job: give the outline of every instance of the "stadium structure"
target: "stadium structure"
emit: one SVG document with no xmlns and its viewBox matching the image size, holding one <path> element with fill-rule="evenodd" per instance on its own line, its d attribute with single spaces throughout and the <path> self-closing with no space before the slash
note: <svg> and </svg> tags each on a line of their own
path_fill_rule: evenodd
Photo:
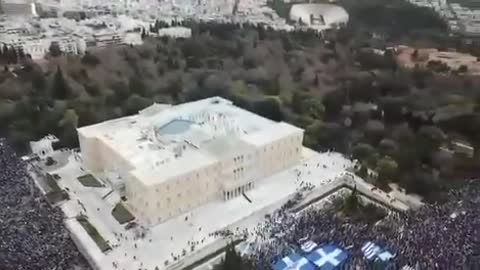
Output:
<svg viewBox="0 0 480 270">
<path fill-rule="evenodd" d="M 134 115 L 80 128 L 78 132 L 84 168 L 93 174 L 124 190 L 123 194 L 127 199 L 127 206 L 148 225 L 156 225 L 214 200 L 231 200 L 254 188 L 262 179 L 289 168 L 299 163 L 302 155 L 303 130 L 284 122 L 275 122 L 234 106 L 231 101 L 218 97 L 173 106 L 155 104 Z"/>
<path fill-rule="evenodd" d="M 349 18 L 348 14 L 344 8 L 340 6 L 331 4 L 309 4 L 296 4 L 291 7 L 289 15 L 290 20 L 313 29 L 320 31 L 328 29 L 335 28 L 339 27 L 348 23 Z"/>
</svg>

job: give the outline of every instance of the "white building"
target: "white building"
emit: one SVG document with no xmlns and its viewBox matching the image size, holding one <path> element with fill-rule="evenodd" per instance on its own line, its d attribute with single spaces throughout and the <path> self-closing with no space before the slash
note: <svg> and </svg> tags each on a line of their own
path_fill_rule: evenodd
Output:
<svg viewBox="0 0 480 270">
<path fill-rule="evenodd" d="M 192 30 L 190 28 L 184 27 L 167 27 L 169 28 L 165 28 L 159 29 L 158 35 L 157 33 L 151 33 L 152 35 L 161 36 L 166 36 L 174 38 L 190 38 L 192 34 Z"/>
<path fill-rule="evenodd" d="M 58 37 L 44 38 L 24 36 L 10 35 L 4 35 L 0 43 L 14 48 L 18 51 L 23 50 L 24 54 L 29 54 L 32 58 L 32 60 L 36 60 L 43 59 L 48 52 L 52 43 L 58 44 L 59 47 L 62 52 L 70 54 L 80 54 L 84 53 L 85 42 L 82 38 L 66 36 Z"/>
<path fill-rule="evenodd" d="M 296 4 L 291 7 L 289 15 L 291 21 L 302 24 L 319 31 L 332 28 L 336 28 L 342 25 L 347 24 L 349 19 L 349 15 L 343 7 L 337 5 L 329 4 Z"/>
<path fill-rule="evenodd" d="M 124 40 L 120 33 L 114 32 L 106 32 L 102 33 L 99 33 L 93 34 L 94 45 L 97 47 L 104 47 L 111 46 L 120 45 L 124 44 Z"/>
<path fill-rule="evenodd" d="M 30 144 L 30 148 L 33 154 L 35 154 L 41 159 L 43 159 L 52 154 L 54 153 L 53 144 L 59 141 L 54 135 L 48 135 L 38 141 L 32 141 L 28 144 Z"/>
<path fill-rule="evenodd" d="M 0 9 L 1 13 L 11 16 L 34 16 L 36 15 L 36 11 L 35 6 L 33 2 L 29 0 L 1 0 L 0 3 Z"/>
<path fill-rule="evenodd" d="M 125 194 L 128 200 L 128 205 L 138 218 L 151 225 L 160 223 L 214 200 L 230 200 L 255 187 L 256 183 L 264 178 L 285 170 L 300 162 L 302 149 L 303 130 L 283 122 L 275 122 L 236 107 L 229 101 L 219 97 L 215 97 L 174 106 L 155 104 L 133 116 L 125 117 L 78 129 L 80 145 L 84 167 L 96 176 L 103 178 L 113 172 L 125 183 Z"/>
</svg>

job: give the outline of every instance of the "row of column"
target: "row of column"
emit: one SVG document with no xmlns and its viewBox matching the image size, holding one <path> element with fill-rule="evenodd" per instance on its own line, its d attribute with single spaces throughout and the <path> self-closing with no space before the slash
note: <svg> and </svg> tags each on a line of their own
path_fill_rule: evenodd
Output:
<svg viewBox="0 0 480 270">
<path fill-rule="evenodd" d="M 246 192 L 254 188 L 254 182 L 251 182 L 247 184 L 239 187 L 235 189 L 228 191 L 224 191 L 224 200 L 229 200 L 241 195 L 242 195 L 242 193 Z"/>
</svg>

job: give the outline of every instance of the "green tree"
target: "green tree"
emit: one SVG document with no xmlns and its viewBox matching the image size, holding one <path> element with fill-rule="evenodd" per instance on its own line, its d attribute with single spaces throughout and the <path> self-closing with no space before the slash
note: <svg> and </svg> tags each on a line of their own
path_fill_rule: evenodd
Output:
<svg viewBox="0 0 480 270">
<path fill-rule="evenodd" d="M 468 71 L 468 66 L 466 65 L 460 65 L 458 69 L 458 72 L 464 74 L 462 73 L 467 73 Z"/>
<path fill-rule="evenodd" d="M 350 194 L 345 198 L 343 206 L 343 211 L 348 214 L 352 214 L 356 211 L 357 211 L 360 205 L 356 187 L 354 187 Z"/>
<path fill-rule="evenodd" d="M 398 165 L 396 161 L 391 158 L 387 156 L 380 159 L 377 163 L 377 168 L 376 168 L 378 175 L 378 180 L 384 183 L 389 182 L 387 181 L 397 180 L 394 178 L 396 178 L 398 170 Z"/>
<path fill-rule="evenodd" d="M 225 256 L 221 263 L 214 266 L 214 270 L 248 270 L 250 269 L 239 253 L 235 250 L 235 246 L 233 243 L 229 243 L 227 246 L 225 253 Z"/>
<path fill-rule="evenodd" d="M 53 57 L 57 57 L 61 55 L 62 53 L 61 49 L 58 43 L 59 42 L 53 42 L 50 44 L 49 51 L 50 55 Z"/>
<path fill-rule="evenodd" d="M 284 114 L 281 107 L 281 103 L 279 99 L 274 97 L 268 97 L 254 103 L 253 107 L 253 111 L 258 114 L 262 116 L 266 117 L 275 121 L 282 121 L 284 118 Z"/>
<path fill-rule="evenodd" d="M 62 70 L 59 65 L 55 74 L 53 83 L 52 96 L 56 99 L 64 100 L 68 98 L 70 94 L 70 88 L 63 74 Z"/>
<path fill-rule="evenodd" d="M 362 164 L 361 164 L 357 172 L 356 173 L 358 176 L 364 179 L 368 178 L 368 169 L 366 165 Z"/>
<path fill-rule="evenodd" d="M 307 111 L 309 116 L 315 119 L 322 119 L 325 112 L 325 108 L 321 100 L 318 98 L 310 97 L 312 98 L 307 99 L 305 103 L 306 112 Z"/>
<path fill-rule="evenodd" d="M 374 152 L 374 148 L 369 144 L 365 143 L 357 143 L 353 148 L 353 149 L 352 153 L 354 158 L 359 160 L 362 161 L 366 160 Z"/>
</svg>

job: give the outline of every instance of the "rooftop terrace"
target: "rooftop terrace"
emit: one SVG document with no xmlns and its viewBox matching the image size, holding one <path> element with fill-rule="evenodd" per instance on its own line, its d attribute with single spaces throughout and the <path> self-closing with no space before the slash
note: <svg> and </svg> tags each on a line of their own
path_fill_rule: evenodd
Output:
<svg viewBox="0 0 480 270">
<path fill-rule="evenodd" d="M 173 106 L 155 104 L 143 110 L 136 115 L 108 121 L 94 125 L 78 129 L 79 133 L 86 137 L 95 137 L 102 141 L 136 168 L 133 173 L 140 179 L 146 179 L 144 184 L 158 183 L 176 175 L 181 175 L 190 171 L 209 165 L 228 154 L 236 147 L 218 147 L 218 145 L 227 145 L 224 140 L 241 141 L 245 145 L 261 145 L 281 137 L 300 130 L 300 129 L 285 123 L 277 123 L 242 109 L 233 105 L 231 101 L 218 97 L 215 97 Z M 216 140 L 223 143 L 215 143 Z"/>
</svg>

